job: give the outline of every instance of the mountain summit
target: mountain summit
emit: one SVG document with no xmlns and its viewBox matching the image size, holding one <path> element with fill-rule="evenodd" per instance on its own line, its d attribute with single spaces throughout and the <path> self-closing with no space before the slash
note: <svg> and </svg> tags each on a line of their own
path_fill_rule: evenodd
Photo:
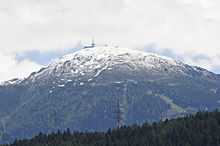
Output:
<svg viewBox="0 0 220 146">
<path fill-rule="evenodd" d="M 86 82 L 90 82 L 95 79 L 104 72 L 110 71 L 114 68 L 120 71 L 119 69 L 123 69 L 121 71 L 127 70 L 126 73 L 132 72 L 132 75 L 137 76 L 139 75 L 133 73 L 147 72 L 151 74 L 157 74 L 170 75 L 181 74 L 187 76 L 193 76 L 192 72 L 193 73 L 197 73 L 201 76 L 207 77 L 215 76 L 214 74 L 204 69 L 197 67 L 192 67 L 181 62 L 176 61 L 170 58 L 165 57 L 154 54 L 148 53 L 141 51 L 124 48 L 110 47 L 96 47 L 92 48 L 83 49 L 77 52 L 67 55 L 55 60 L 45 68 L 42 68 L 38 73 L 32 73 L 27 80 L 37 81 L 41 79 L 47 80 L 56 77 L 61 78 L 59 77 L 64 77 L 67 79 L 61 79 L 61 81 L 68 81 L 68 78 L 75 78 L 78 82 L 82 77 L 84 81 L 87 79 Z M 123 74 L 126 72 L 122 72 Z"/>
<path fill-rule="evenodd" d="M 173 118 L 195 112 L 199 110 L 212 110 L 218 108 L 220 104 L 220 76 L 201 68 L 188 65 L 178 61 L 168 58 L 136 50 L 112 47 L 94 47 L 84 49 L 68 55 L 54 61 L 46 67 L 37 72 L 32 73 L 30 76 L 23 80 L 15 79 L 4 83 L 0 85 L 0 136 L 1 142 L 6 142 L 18 138 L 30 137 L 40 132 L 51 132 L 68 128 L 72 130 L 87 131 L 101 131 L 116 127 L 117 123 L 129 125 L 135 123 L 140 124 L 146 121 L 152 122 L 167 118 Z"/>
<path fill-rule="evenodd" d="M 117 66 L 125 66 L 122 68 L 127 68 L 128 70 L 137 72 L 141 70 L 156 71 L 154 72 L 165 70 L 169 68 L 173 71 L 181 71 L 182 64 L 170 59 L 163 57 L 158 56 L 154 54 L 150 54 L 140 51 L 123 48 L 109 47 L 97 47 L 91 48 L 81 50 L 72 54 L 67 55 L 54 61 L 47 67 L 43 69 L 39 72 L 30 76 L 33 78 L 43 78 L 45 79 L 49 77 L 55 76 L 60 77 L 58 76 L 75 77 L 80 77 L 85 76 L 90 77 L 89 81 L 90 81 L 96 78 L 103 72 L 107 70 L 111 70 L 113 68 Z"/>
</svg>

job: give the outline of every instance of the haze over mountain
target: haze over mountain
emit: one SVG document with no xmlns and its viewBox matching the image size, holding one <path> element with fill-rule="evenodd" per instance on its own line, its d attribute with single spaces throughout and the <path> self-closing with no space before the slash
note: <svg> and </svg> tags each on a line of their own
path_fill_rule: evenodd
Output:
<svg viewBox="0 0 220 146">
<path fill-rule="evenodd" d="M 0 85 L 0 130 L 1 142 L 6 142 L 18 138 L 30 137 L 41 132 L 52 132 L 58 129 L 64 129 L 69 128 L 73 130 L 103 131 L 116 126 L 116 113 L 120 110 L 121 120 L 122 124 L 130 125 L 135 123 L 140 124 L 146 121 L 152 122 L 167 118 L 173 118 L 201 110 L 212 110 L 218 108 L 220 104 L 220 76 L 202 68 L 188 65 L 172 59 L 140 51 L 125 48 L 109 47 L 95 47 L 91 48 L 87 48 L 65 56 L 52 62 L 46 67 L 37 72 L 35 72 L 23 80 L 15 79 L 5 82 Z"/>
</svg>

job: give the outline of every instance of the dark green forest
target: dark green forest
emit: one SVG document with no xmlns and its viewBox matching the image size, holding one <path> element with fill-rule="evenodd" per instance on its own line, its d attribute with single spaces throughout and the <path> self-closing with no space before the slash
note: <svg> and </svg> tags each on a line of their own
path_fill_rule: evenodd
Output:
<svg viewBox="0 0 220 146">
<path fill-rule="evenodd" d="M 199 112 L 194 115 L 189 115 L 185 117 L 176 119 L 162 121 L 155 123 L 150 124 L 146 123 L 140 126 L 136 125 L 130 126 L 126 126 L 116 129 L 109 130 L 106 132 L 96 132 L 86 133 L 76 132 L 72 132 L 68 129 L 62 132 L 58 131 L 49 135 L 40 133 L 39 135 L 31 139 L 21 140 L 16 140 L 13 144 L 1 146 L 220 146 L 220 112 L 216 110 L 217 111 L 211 112 Z"/>
</svg>

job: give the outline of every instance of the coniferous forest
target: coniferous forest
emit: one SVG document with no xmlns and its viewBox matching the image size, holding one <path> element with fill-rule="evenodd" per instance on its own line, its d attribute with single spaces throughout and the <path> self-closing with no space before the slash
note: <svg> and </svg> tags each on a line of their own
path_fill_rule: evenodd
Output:
<svg viewBox="0 0 220 146">
<path fill-rule="evenodd" d="M 48 135 L 40 133 L 39 135 L 31 139 L 27 140 L 16 140 L 13 144 L 1 146 L 220 146 L 220 112 L 216 110 L 217 111 L 211 112 L 199 112 L 195 115 L 191 115 L 181 118 L 170 120 L 161 121 L 157 123 L 150 124 L 146 123 L 141 126 L 134 125 L 127 127 L 125 126 L 117 129 L 109 130 L 106 132 L 98 132 L 88 133 L 72 132 L 68 129 L 62 132 L 58 130 L 56 133 L 52 133 Z"/>
</svg>

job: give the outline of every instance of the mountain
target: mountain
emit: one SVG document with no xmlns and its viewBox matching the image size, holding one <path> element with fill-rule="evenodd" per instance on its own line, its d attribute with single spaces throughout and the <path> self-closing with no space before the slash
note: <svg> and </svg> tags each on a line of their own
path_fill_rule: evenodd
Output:
<svg viewBox="0 0 220 146">
<path fill-rule="evenodd" d="M 168 58 L 131 49 L 111 47 L 94 47 L 84 49 L 68 55 L 54 61 L 46 67 L 37 72 L 32 73 L 30 76 L 22 80 L 15 79 L 5 82 L 0 85 L 0 134 L 1 142 L 7 142 L 19 138 L 28 138 L 40 132 L 47 133 L 68 128 L 72 130 L 85 131 L 101 131 L 115 127 L 117 123 L 129 125 L 135 123 L 140 124 L 146 121 L 151 122 L 167 118 L 174 118 L 201 110 L 213 110 L 219 107 L 220 103 L 220 76 L 201 68 L 188 65 Z"/>
</svg>

